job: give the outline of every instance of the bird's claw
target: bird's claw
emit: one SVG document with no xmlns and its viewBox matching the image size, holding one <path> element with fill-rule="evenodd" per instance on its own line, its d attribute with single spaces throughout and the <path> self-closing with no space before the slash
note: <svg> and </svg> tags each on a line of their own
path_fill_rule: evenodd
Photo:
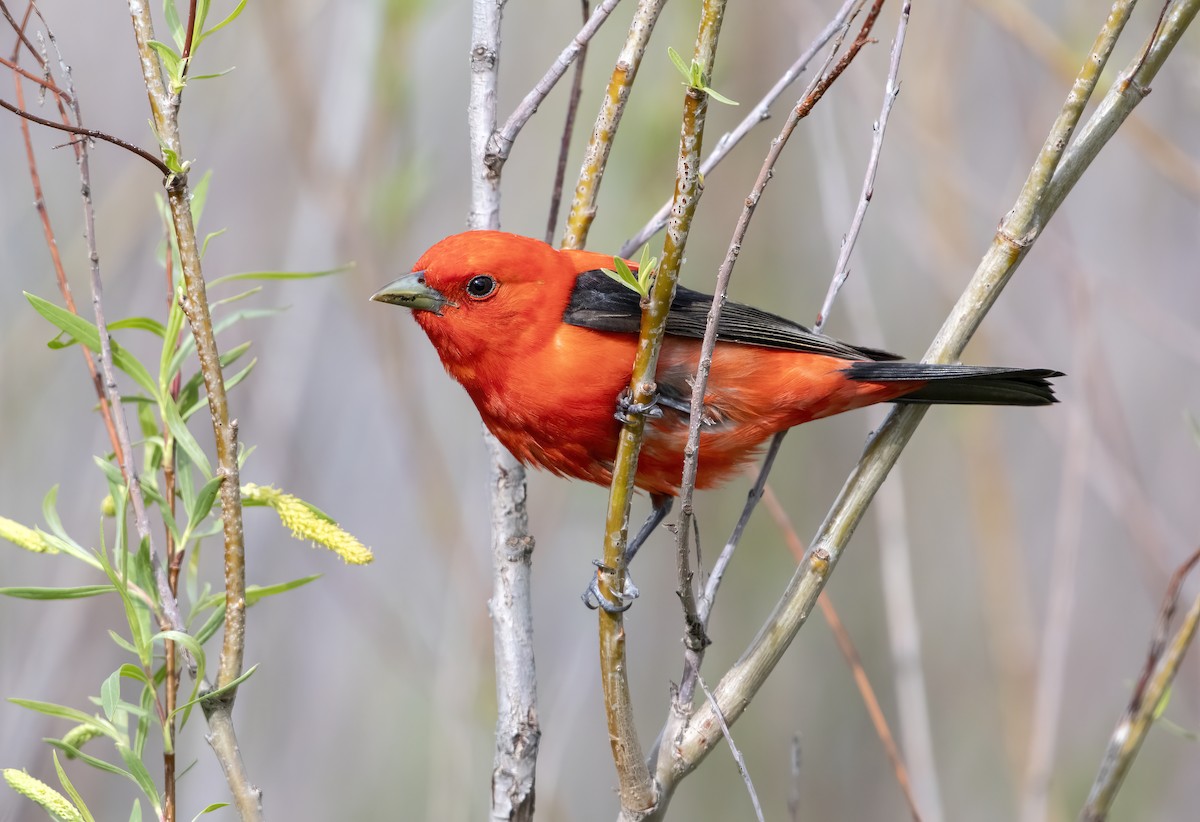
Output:
<svg viewBox="0 0 1200 822">
<path fill-rule="evenodd" d="M 615 601 L 611 600 L 602 593 L 599 586 L 599 572 L 611 573 L 615 570 L 598 560 L 592 560 L 598 570 L 581 596 L 585 606 L 592 610 L 601 609 L 611 614 L 622 613 L 630 608 L 634 600 L 640 593 L 626 571 L 624 580 L 624 587 L 622 591 L 615 595 Z"/>
<path fill-rule="evenodd" d="M 656 419 L 662 417 L 664 411 L 659 407 L 660 397 L 656 390 L 649 400 L 643 403 L 634 402 L 630 391 L 627 386 L 617 398 L 617 407 L 614 413 L 614 418 L 624 424 L 632 423 L 634 416 L 643 416 Z"/>
</svg>

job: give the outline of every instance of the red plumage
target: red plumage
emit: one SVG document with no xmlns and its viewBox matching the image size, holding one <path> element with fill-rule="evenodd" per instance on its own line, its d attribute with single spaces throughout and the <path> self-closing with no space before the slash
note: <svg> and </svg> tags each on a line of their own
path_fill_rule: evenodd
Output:
<svg viewBox="0 0 1200 822">
<path fill-rule="evenodd" d="M 609 484 L 621 425 L 614 415 L 619 395 L 628 384 L 637 345 L 637 294 L 592 272 L 614 266 L 611 255 L 556 249 L 537 240 L 501 232 L 475 231 L 448 237 L 426 251 L 409 274 L 380 291 L 373 299 L 411 307 L 449 373 L 468 391 L 487 427 L 521 461 L 565 476 Z M 706 420 L 701 433 L 698 488 L 719 484 L 755 455 L 756 449 L 775 433 L 810 420 L 889 400 L 1036 405 L 1054 401 L 1047 379 L 1058 372 L 891 362 L 892 354 L 846 345 L 780 318 L 729 302 L 730 324 L 721 326 L 705 398 Z M 681 289 L 675 305 L 683 317 L 664 339 L 655 380 L 664 399 L 661 416 L 647 419 L 636 484 L 655 495 L 675 495 L 681 479 L 690 387 L 699 359 L 706 296 Z"/>
</svg>

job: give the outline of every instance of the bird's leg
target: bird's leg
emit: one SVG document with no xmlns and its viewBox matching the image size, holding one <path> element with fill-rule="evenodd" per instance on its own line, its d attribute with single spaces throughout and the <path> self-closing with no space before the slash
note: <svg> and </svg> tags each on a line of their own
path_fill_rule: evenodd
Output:
<svg viewBox="0 0 1200 822">
<path fill-rule="evenodd" d="M 627 387 L 622 390 L 617 399 L 617 406 L 613 417 L 624 424 L 632 423 L 632 416 L 643 415 L 650 418 L 660 418 L 663 413 L 659 406 L 661 398 L 657 390 L 647 402 L 641 403 L 633 402 L 631 390 Z"/>
<path fill-rule="evenodd" d="M 627 544 L 624 554 L 624 563 L 626 567 L 624 590 L 617 595 L 615 602 L 602 595 L 599 586 L 599 571 L 612 573 L 612 569 L 597 560 L 593 561 L 598 570 L 582 595 L 583 602 L 590 609 L 600 608 L 610 613 L 618 613 L 627 610 L 639 594 L 637 587 L 633 584 L 628 571 L 628 566 L 643 543 L 663 521 L 672 508 L 673 498 L 663 495 L 651 495 L 652 509 L 647 519 L 635 537 Z"/>
</svg>

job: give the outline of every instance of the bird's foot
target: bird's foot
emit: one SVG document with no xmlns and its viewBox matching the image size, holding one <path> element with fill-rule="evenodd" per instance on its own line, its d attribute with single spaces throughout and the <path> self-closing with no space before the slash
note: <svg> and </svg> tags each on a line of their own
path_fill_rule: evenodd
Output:
<svg viewBox="0 0 1200 822">
<path fill-rule="evenodd" d="M 627 572 L 624 577 L 624 585 L 623 590 L 615 595 L 615 601 L 605 596 L 601 591 L 599 585 L 599 573 L 613 573 L 615 570 L 598 560 L 592 560 L 597 570 L 581 597 L 586 607 L 592 610 L 601 609 L 611 614 L 621 613 L 629 609 L 640 593 Z"/>
<path fill-rule="evenodd" d="M 617 398 L 617 407 L 613 418 L 624 424 L 630 424 L 635 416 L 644 416 L 650 418 L 660 418 L 664 414 L 660 406 L 660 396 L 656 390 L 649 400 L 643 403 L 634 403 L 631 391 L 626 387 Z"/>
</svg>

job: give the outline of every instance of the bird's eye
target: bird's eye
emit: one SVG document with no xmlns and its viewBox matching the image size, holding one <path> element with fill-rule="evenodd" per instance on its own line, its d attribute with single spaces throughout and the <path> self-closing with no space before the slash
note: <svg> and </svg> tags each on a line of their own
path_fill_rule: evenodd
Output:
<svg viewBox="0 0 1200 822">
<path fill-rule="evenodd" d="M 466 291 L 469 296 L 475 299 L 483 299 L 488 297 L 494 293 L 497 287 L 497 282 L 491 275 L 478 275 L 469 280 L 466 286 Z"/>
</svg>

